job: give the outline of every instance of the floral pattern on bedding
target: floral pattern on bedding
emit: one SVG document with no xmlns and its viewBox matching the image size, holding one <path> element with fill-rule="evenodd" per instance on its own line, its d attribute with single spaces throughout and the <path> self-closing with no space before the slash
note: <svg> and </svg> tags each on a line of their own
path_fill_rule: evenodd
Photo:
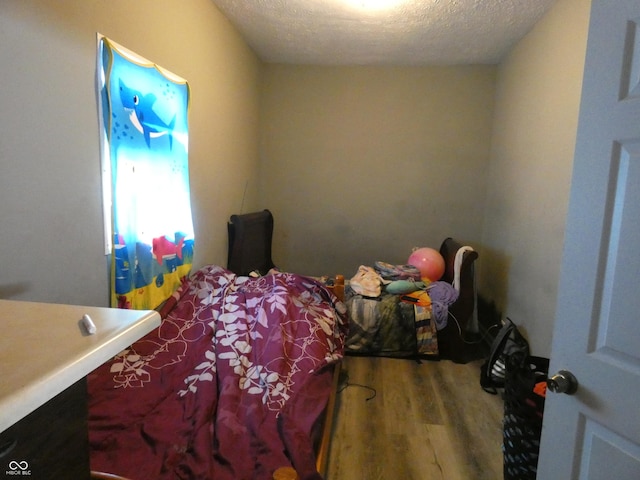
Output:
<svg viewBox="0 0 640 480">
<path fill-rule="evenodd" d="M 269 478 L 276 468 L 293 464 L 303 478 L 315 478 L 314 458 L 309 456 L 311 431 L 328 398 L 331 381 L 327 367 L 342 358 L 346 319 L 336 311 L 337 299 L 315 280 L 294 274 L 278 273 L 256 278 L 240 277 L 220 267 L 210 266 L 197 271 L 174 297 L 175 305 L 158 328 L 115 357 L 89 377 L 92 468 L 135 478 L 214 478 L 218 479 Z M 310 440 L 300 442 L 301 434 Z"/>
</svg>

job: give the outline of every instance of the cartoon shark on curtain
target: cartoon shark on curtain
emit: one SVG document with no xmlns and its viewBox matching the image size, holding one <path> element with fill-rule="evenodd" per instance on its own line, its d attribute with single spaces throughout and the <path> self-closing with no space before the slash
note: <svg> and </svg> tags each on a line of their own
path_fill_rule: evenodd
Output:
<svg viewBox="0 0 640 480">
<path fill-rule="evenodd" d="M 188 108 L 190 100 L 190 90 L 186 81 L 104 37 L 99 37 L 98 62 L 101 117 L 103 123 L 104 163 L 103 171 L 108 172 L 111 185 L 110 197 L 112 222 L 105 222 L 113 225 L 112 263 L 111 272 L 112 281 L 111 305 L 125 308 L 154 309 L 170 296 L 190 271 L 193 260 L 194 235 L 191 210 L 188 168 Z"/>
<path fill-rule="evenodd" d="M 130 88 L 120 78 L 119 83 L 120 98 L 124 108 L 131 111 L 130 120 L 139 132 L 143 134 L 146 144 L 150 148 L 150 144 L 151 138 L 157 138 L 164 135 L 168 135 L 170 148 L 172 148 L 173 138 L 173 132 L 177 115 L 174 115 L 171 121 L 167 124 L 163 121 L 153 109 L 157 99 L 153 93 L 144 94 Z"/>
</svg>

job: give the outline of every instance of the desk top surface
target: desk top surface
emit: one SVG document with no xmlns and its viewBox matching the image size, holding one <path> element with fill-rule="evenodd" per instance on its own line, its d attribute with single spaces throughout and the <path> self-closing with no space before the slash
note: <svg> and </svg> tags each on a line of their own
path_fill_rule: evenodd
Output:
<svg viewBox="0 0 640 480">
<path fill-rule="evenodd" d="M 17 301 L 0 300 L 0 412 L 0 433 L 85 376 L 160 324 L 160 315 L 154 311 L 142 311 Z M 96 334 L 90 335 L 82 323 L 82 316 L 88 314 L 96 327 Z"/>
</svg>

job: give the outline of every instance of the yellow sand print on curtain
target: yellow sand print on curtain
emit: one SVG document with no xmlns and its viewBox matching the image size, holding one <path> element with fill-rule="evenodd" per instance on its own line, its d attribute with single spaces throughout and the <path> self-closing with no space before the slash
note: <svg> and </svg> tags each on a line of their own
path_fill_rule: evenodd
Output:
<svg viewBox="0 0 640 480">
<path fill-rule="evenodd" d="M 98 82 L 103 138 L 103 174 L 110 179 L 102 183 L 107 186 L 112 207 L 110 212 L 112 229 L 111 244 L 111 303 L 113 307 L 140 309 L 154 309 L 172 294 L 190 272 L 193 260 L 194 236 L 190 200 L 188 165 L 188 111 L 191 91 L 185 80 L 144 59 L 105 37 L 99 37 L 98 52 Z"/>
</svg>

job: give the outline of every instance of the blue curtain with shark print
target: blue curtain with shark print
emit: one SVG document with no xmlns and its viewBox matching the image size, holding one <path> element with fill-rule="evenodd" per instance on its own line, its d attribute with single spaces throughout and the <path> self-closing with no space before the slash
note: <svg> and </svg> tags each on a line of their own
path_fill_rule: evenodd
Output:
<svg viewBox="0 0 640 480">
<path fill-rule="evenodd" d="M 194 235 L 191 210 L 188 168 L 188 113 L 190 90 L 186 81 L 149 62 L 105 37 L 100 37 L 98 45 L 98 84 L 103 137 L 103 167 L 105 203 L 111 203 L 111 210 L 105 208 L 105 216 L 111 216 L 110 250 L 111 254 L 111 303 L 113 307 L 140 309 L 154 309 L 171 295 L 189 273 L 193 262 Z"/>
</svg>

